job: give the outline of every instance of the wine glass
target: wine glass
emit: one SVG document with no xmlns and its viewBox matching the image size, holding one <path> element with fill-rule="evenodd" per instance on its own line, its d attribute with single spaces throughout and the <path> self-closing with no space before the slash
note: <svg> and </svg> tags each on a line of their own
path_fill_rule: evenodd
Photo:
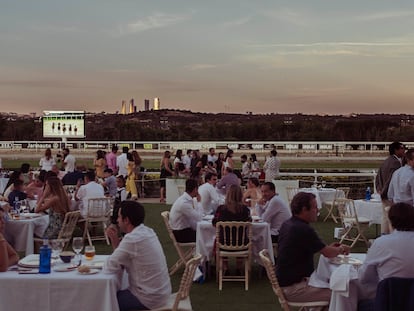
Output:
<svg viewBox="0 0 414 311">
<path fill-rule="evenodd" d="M 79 260 L 78 262 L 79 264 L 81 263 L 80 254 L 81 250 L 82 252 L 83 246 L 83 238 L 81 237 L 74 237 L 72 243 L 72 247 L 74 251 L 76 254 L 77 259 Z"/>
</svg>

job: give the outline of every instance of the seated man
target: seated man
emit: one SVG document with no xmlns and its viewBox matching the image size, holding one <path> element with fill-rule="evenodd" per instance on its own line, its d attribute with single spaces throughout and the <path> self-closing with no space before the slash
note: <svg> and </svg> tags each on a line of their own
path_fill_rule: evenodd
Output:
<svg viewBox="0 0 414 311">
<path fill-rule="evenodd" d="M 178 242 L 186 243 L 188 242 L 196 242 L 196 236 L 197 222 L 202 220 L 203 214 L 203 209 L 201 203 L 200 205 L 201 198 L 198 192 L 198 182 L 193 179 L 188 179 L 186 182 L 185 191 L 174 203 L 171 208 L 169 221 L 175 237 Z M 197 203 L 192 199 L 197 197 Z"/>
<path fill-rule="evenodd" d="M 171 285 L 165 256 L 162 247 L 154 230 L 144 225 L 145 212 L 143 206 L 139 203 L 135 201 L 122 201 L 118 214 L 118 223 L 120 230 L 126 234 L 120 241 L 119 237 L 119 233 L 116 226 L 110 226 L 106 231 L 114 250 L 105 263 L 103 271 L 106 273 L 117 273 L 125 269 L 129 277 L 129 285 L 128 289 L 117 291 L 117 298 L 120 311 L 156 309 L 166 304 L 171 293 Z"/>
<path fill-rule="evenodd" d="M 229 189 L 231 185 L 241 185 L 241 179 L 236 175 L 231 167 L 226 167 L 224 171 L 224 175 L 221 179 L 217 184 L 216 186 L 223 195 L 225 195 L 227 191 L 227 189 Z"/>
<path fill-rule="evenodd" d="M 280 228 L 285 221 L 291 218 L 292 214 L 286 202 L 277 195 L 275 185 L 271 182 L 265 182 L 261 187 L 262 197 L 259 201 L 256 206 L 256 211 L 257 215 L 261 217 L 264 221 L 270 224 L 271 235 L 272 239 L 272 243 L 277 243 L 278 241 L 279 232 Z"/>
<path fill-rule="evenodd" d="M 81 181 L 78 181 L 77 186 L 75 193 L 75 200 L 79 202 L 79 209 L 81 213 L 82 217 L 86 217 L 88 213 L 88 202 L 90 198 L 101 198 L 105 197 L 104 192 L 104 188 L 100 184 L 96 183 L 95 178 L 95 171 L 87 171 L 84 177 L 84 185 L 81 185 Z"/>
<path fill-rule="evenodd" d="M 104 170 L 104 182 L 101 183 L 101 184 L 105 189 L 105 194 L 111 197 L 115 197 L 115 196 L 117 192 L 117 183 L 116 178 L 117 177 L 113 176 L 113 170 L 109 168 L 108 168 Z"/>
<path fill-rule="evenodd" d="M 15 207 L 14 204 L 16 201 L 24 200 L 27 198 L 27 194 L 24 192 L 23 191 L 23 184 L 24 184 L 22 180 L 18 179 L 13 184 L 13 189 L 8 196 L 8 201 L 11 206 L 12 204 L 14 208 Z"/>
<path fill-rule="evenodd" d="M 219 204 L 220 199 L 219 194 L 215 186 L 217 182 L 217 174 L 209 172 L 205 176 L 205 183 L 200 186 L 198 190 L 201 198 L 201 202 L 205 214 L 213 214 L 216 210 Z"/>
<path fill-rule="evenodd" d="M 317 221 L 318 210 L 315 195 L 311 193 L 300 192 L 293 197 L 291 204 L 291 210 L 293 215 L 290 219 L 283 223 L 279 233 L 277 265 L 276 272 L 279 283 L 287 299 L 294 302 L 329 301 L 331 296 L 331 290 L 328 288 L 316 288 L 308 284 L 309 278 L 314 269 L 314 262 L 313 258 L 315 253 L 319 252 L 326 257 L 330 258 L 343 254 L 349 254 L 349 246 L 334 243 L 327 245 L 321 240 L 315 231 L 308 223 Z"/>
<path fill-rule="evenodd" d="M 383 235 L 375 240 L 371 247 L 368 250 L 367 256 L 363 264 L 358 270 L 359 275 L 358 294 L 359 299 L 374 299 L 377 285 L 381 280 L 392 277 L 414 278 L 414 252 L 410 250 L 414 242 L 414 207 L 406 203 L 397 203 L 391 206 L 388 215 L 391 225 L 394 230 L 391 234 Z"/>
</svg>

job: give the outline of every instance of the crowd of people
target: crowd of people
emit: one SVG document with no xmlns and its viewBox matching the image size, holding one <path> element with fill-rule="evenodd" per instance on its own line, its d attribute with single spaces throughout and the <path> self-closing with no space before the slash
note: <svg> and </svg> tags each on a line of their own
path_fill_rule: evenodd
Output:
<svg viewBox="0 0 414 311">
<path fill-rule="evenodd" d="M 174 161 L 170 160 L 172 153 L 165 151 L 160 162 L 161 177 L 160 192 L 160 201 L 165 203 L 165 178 L 172 176 L 186 177 L 185 190 L 171 206 L 169 222 L 177 242 L 195 242 L 197 235 L 197 222 L 201 221 L 204 215 L 213 215 L 212 226 L 221 221 L 252 221 L 252 216 L 258 216 L 269 225 L 273 244 L 277 242 L 276 275 L 284 294 L 289 301 L 330 301 L 331 289 L 311 286 L 308 281 L 314 270 L 314 256 L 317 252 L 328 258 L 350 254 L 349 246 L 335 242 L 328 244 L 323 241 L 311 224 L 317 221 L 319 213 L 315 194 L 299 191 L 288 205 L 278 194 L 272 180 L 278 176 L 280 165 L 276 150 L 272 150 L 269 157 L 261 169 L 255 155 L 240 157 L 242 168 L 239 172 L 235 167 L 234 151 L 230 150 L 225 154 L 221 153 L 216 156 L 214 148 L 210 148 L 209 153 L 202 155 L 196 150 L 188 150 L 184 156 L 182 150 L 177 150 Z M 155 232 L 144 224 L 145 212 L 143 206 L 135 200 L 137 195 L 131 182 L 139 170 L 142 161 L 137 152 L 131 152 L 124 146 L 121 155 L 117 155 L 117 149 L 114 145 L 112 152 L 105 154 L 98 151 L 94 162 L 95 170 L 83 172 L 81 167 L 76 167 L 74 159 L 67 160 L 70 151 L 64 151 L 63 167 L 69 180 L 76 181 L 75 201 L 79 201 L 79 208 L 85 217 L 87 198 L 110 195 L 117 201 L 107 233 L 114 250 L 105 263 L 104 272 L 115 273 L 125 269 L 129 276 L 129 287 L 117 293 L 120 310 L 137 310 L 160 307 L 166 302 L 171 292 L 171 286 L 164 252 Z M 358 300 L 374 299 L 377 282 L 392 276 L 403 277 L 414 277 L 414 270 L 411 263 L 413 259 L 407 251 L 414 240 L 414 149 L 405 150 L 404 144 L 397 142 L 390 145 L 390 156 L 379 169 L 376 184 L 385 205 L 389 206 L 390 233 L 377 238 L 368 251 L 366 259 L 359 271 L 359 288 L 351 294 L 358 296 Z M 10 176 L 11 184 L 7 186 L 9 204 L 14 197 L 39 197 L 36 212 L 48 211 L 51 221 L 46 231 L 51 238 L 55 237 L 64 215 L 71 209 L 71 201 L 63 187 L 63 182 L 53 170 L 54 164 L 49 158 L 50 154 L 48 150 L 40 162 L 50 169 L 29 185 L 25 185 L 24 173 L 20 172 Z M 4 208 L 0 208 L 0 271 L 17 262 L 17 254 L 2 235 L 4 224 Z M 236 272 L 243 275 L 240 262 L 236 261 Z M 70 174 L 81 173 L 83 178 L 69 178 Z M 265 180 L 260 183 L 261 171 L 265 171 Z M 225 261 L 225 273 L 230 268 Z M 100 184 L 97 177 L 103 180 Z"/>
</svg>

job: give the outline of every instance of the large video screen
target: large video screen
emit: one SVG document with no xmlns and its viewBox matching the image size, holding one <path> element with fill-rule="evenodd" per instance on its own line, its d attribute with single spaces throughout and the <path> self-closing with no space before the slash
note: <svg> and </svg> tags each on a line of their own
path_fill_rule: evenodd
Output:
<svg viewBox="0 0 414 311">
<path fill-rule="evenodd" d="M 63 138 L 61 137 L 70 138 L 85 138 L 85 111 L 43 111 L 43 137 L 48 138 Z"/>
</svg>

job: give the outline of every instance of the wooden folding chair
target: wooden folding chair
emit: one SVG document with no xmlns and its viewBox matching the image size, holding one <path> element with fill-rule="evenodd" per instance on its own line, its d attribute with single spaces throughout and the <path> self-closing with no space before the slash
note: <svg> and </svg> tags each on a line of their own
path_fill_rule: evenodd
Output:
<svg viewBox="0 0 414 311">
<path fill-rule="evenodd" d="M 172 229 L 169 223 L 169 211 L 165 211 L 161 213 L 162 217 L 167 230 L 170 237 L 178 254 L 179 258 L 175 264 L 169 268 L 169 274 L 172 275 L 177 271 L 179 270 L 181 266 L 184 266 L 187 261 L 191 258 L 195 250 L 196 244 L 195 242 L 183 243 L 177 242 L 177 241 L 174 234 Z"/>
<path fill-rule="evenodd" d="M 336 199 L 334 203 L 338 211 L 339 216 L 344 230 L 344 232 L 340 240 L 340 243 L 347 241 L 351 242 L 351 248 L 359 241 L 365 242 L 366 246 L 369 247 L 369 242 L 363 233 L 368 229 L 370 220 L 365 217 L 358 217 L 355 207 L 353 199 L 338 198 L 340 199 Z"/>
<path fill-rule="evenodd" d="M 195 256 L 188 261 L 185 265 L 185 269 L 183 274 L 181 280 L 178 292 L 171 294 L 169 300 L 166 305 L 162 307 L 157 309 L 153 309 L 153 311 L 171 310 L 172 311 L 192 311 L 192 308 L 189 294 L 193 280 L 195 272 L 199 265 L 202 257 L 200 254 L 196 254 Z"/>
<path fill-rule="evenodd" d="M 273 290 L 278 299 L 281 306 L 284 311 L 289 311 L 292 309 L 289 307 L 300 308 L 300 310 L 311 308 L 324 307 L 329 305 L 329 301 L 300 302 L 296 302 L 288 301 L 285 296 L 282 289 L 279 285 L 276 275 L 276 267 L 272 263 L 267 250 L 263 249 L 259 254 L 261 260 L 266 270 L 267 275 L 270 282 Z"/>
<path fill-rule="evenodd" d="M 91 198 L 88 200 L 87 215 L 82 221 L 84 221 L 84 231 L 83 238 L 88 240 L 89 245 L 92 245 L 92 240 L 105 240 L 108 245 L 110 245 L 109 239 L 106 233 L 107 224 L 109 223 L 109 218 L 111 214 L 112 206 L 112 199 L 108 197 L 103 197 L 99 198 Z M 95 229 L 101 225 L 102 230 L 102 234 L 98 234 Z"/>
<path fill-rule="evenodd" d="M 325 206 L 327 210 L 327 214 L 323 220 L 325 222 L 330 216 L 336 224 L 338 221 L 337 216 L 334 215 L 335 209 L 335 200 L 341 198 L 348 198 L 349 193 L 350 191 L 350 187 L 338 187 L 336 189 L 334 197 L 332 201 L 327 201 L 323 202 L 323 206 Z"/>
</svg>

